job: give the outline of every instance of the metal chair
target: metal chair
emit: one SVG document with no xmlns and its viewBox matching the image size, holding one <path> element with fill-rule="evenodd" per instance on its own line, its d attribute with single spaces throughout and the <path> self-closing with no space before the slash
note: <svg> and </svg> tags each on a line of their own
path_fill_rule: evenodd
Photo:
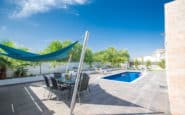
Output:
<svg viewBox="0 0 185 115">
<path fill-rule="evenodd" d="M 51 80 L 52 85 L 51 90 L 56 93 L 60 93 L 60 95 L 62 91 L 67 90 L 67 87 L 61 87 L 61 85 L 59 85 L 56 79 L 52 77 L 50 78 Z M 58 95 L 56 94 L 57 99 L 59 99 Z M 67 97 L 65 96 L 64 96 L 65 98 Z"/>
<path fill-rule="evenodd" d="M 80 102 L 80 93 L 85 92 L 83 91 L 87 91 L 90 92 L 90 88 L 88 86 L 90 77 L 89 76 L 87 73 L 81 73 L 79 84 L 78 91 L 77 95 L 78 93 L 79 104 Z"/>
<path fill-rule="evenodd" d="M 51 88 L 49 80 L 47 76 L 45 75 L 43 75 L 46 87 L 47 88 L 49 92 L 47 97 L 50 98 L 51 94 Z M 44 96 L 45 98 L 45 94 L 44 92 Z"/>
</svg>

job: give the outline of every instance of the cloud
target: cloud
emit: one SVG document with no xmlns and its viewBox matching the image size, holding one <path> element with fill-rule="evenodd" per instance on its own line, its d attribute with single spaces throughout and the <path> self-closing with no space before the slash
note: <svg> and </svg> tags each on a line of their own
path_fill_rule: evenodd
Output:
<svg viewBox="0 0 185 115">
<path fill-rule="evenodd" d="M 53 9 L 60 9 L 58 8 L 66 9 L 69 7 L 67 6 L 76 5 L 82 5 L 86 4 L 88 0 L 14 0 L 14 2 L 13 2 L 16 6 L 16 10 L 12 13 L 11 17 L 16 18 L 23 18 L 28 17 L 35 14 L 39 13 L 43 13 L 49 11 Z"/>
</svg>

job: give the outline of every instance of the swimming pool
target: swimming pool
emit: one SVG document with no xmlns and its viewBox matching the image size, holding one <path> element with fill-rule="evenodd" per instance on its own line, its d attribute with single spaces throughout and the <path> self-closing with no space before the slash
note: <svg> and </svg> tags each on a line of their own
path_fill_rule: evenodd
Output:
<svg viewBox="0 0 185 115">
<path fill-rule="evenodd" d="M 104 77 L 103 79 L 113 80 L 117 81 L 130 82 L 134 81 L 135 80 L 141 76 L 141 72 L 123 72 L 125 73 L 121 73 L 109 76 Z"/>
</svg>

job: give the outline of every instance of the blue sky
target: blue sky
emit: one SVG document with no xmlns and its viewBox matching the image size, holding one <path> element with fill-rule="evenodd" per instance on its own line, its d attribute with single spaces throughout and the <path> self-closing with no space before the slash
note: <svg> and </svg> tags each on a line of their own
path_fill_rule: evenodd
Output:
<svg viewBox="0 0 185 115">
<path fill-rule="evenodd" d="M 0 0 L 0 40 L 12 40 L 18 44 L 30 48 L 34 52 L 39 51 L 43 49 L 47 46 L 50 41 L 55 40 L 65 40 L 69 39 L 73 41 L 81 39 L 84 32 L 87 30 L 90 32 L 89 47 L 94 51 L 102 50 L 108 47 L 113 46 L 119 49 L 127 49 L 130 53 L 132 57 L 142 56 L 146 55 L 150 55 L 156 49 L 160 48 L 164 48 L 164 43 L 163 45 L 164 37 L 160 34 L 164 33 L 164 13 L 163 4 L 171 0 Z"/>
</svg>

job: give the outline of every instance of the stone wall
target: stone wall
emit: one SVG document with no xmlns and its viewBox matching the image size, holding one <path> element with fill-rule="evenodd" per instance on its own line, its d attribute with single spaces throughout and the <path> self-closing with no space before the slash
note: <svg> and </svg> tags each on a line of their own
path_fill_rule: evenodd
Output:
<svg viewBox="0 0 185 115">
<path fill-rule="evenodd" d="M 165 6 L 165 37 L 166 57 L 167 75 L 169 91 L 169 95 L 171 110 L 172 115 L 185 115 L 185 0 L 177 0 L 167 3 Z"/>
</svg>

